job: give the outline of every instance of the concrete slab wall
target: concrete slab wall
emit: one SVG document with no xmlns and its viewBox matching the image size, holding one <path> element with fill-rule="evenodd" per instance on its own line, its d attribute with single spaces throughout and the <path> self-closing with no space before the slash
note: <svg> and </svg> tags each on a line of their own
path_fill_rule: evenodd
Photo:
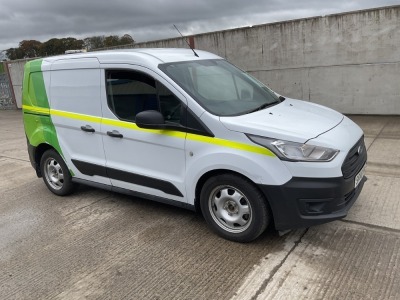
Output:
<svg viewBox="0 0 400 300">
<path fill-rule="evenodd" d="M 6 71 L 6 66 L 1 61 L 0 63 L 0 109 L 15 109 L 15 103 L 12 94 L 11 86 L 8 75 Z"/>
<path fill-rule="evenodd" d="M 400 6 L 387 7 L 326 16 L 274 23 L 203 34 L 193 36 L 196 48 L 213 52 L 222 56 L 253 75 L 279 93 L 289 97 L 311 101 L 328 106 L 344 113 L 353 114 L 400 114 L 400 86 L 398 82 L 400 58 Z M 181 38 L 137 44 L 136 47 L 187 47 Z"/>
<path fill-rule="evenodd" d="M 15 98 L 15 102 L 17 106 L 17 108 L 22 108 L 22 90 L 23 74 L 24 66 L 27 61 L 32 60 L 31 58 L 29 59 L 16 60 L 11 62 L 7 62 L 7 66 L 10 78 L 12 85 Z"/>
</svg>

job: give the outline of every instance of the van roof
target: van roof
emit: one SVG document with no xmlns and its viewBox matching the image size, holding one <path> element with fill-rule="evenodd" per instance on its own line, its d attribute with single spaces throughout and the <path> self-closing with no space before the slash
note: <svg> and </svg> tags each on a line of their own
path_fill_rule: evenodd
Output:
<svg viewBox="0 0 400 300">
<path fill-rule="evenodd" d="M 100 63 L 137 63 L 145 61 L 150 64 L 155 64 L 184 61 L 211 59 L 222 59 L 219 56 L 202 50 L 195 50 L 199 57 L 196 57 L 191 49 L 177 48 L 138 48 L 134 49 L 124 49 L 101 51 L 55 56 L 44 58 L 43 61 L 50 64 L 58 60 L 72 60 L 80 58 L 97 58 Z"/>
</svg>

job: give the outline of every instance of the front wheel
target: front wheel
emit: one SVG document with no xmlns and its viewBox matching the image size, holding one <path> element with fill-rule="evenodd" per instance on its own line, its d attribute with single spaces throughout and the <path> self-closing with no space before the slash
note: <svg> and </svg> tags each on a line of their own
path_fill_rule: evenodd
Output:
<svg viewBox="0 0 400 300">
<path fill-rule="evenodd" d="M 211 178 L 206 181 L 201 191 L 200 200 L 200 204 L 202 212 L 207 223 L 211 229 L 224 238 L 230 240 L 238 242 L 249 242 L 257 238 L 265 230 L 269 223 L 270 217 L 268 207 L 264 196 L 251 181 L 233 174 L 223 174 Z"/>
<path fill-rule="evenodd" d="M 55 194 L 61 196 L 67 195 L 73 192 L 75 185 L 72 181 L 72 178 L 68 169 L 64 161 L 60 155 L 54 150 L 50 149 L 45 152 L 42 157 L 40 163 L 41 172 L 45 183 L 49 190 Z"/>
</svg>

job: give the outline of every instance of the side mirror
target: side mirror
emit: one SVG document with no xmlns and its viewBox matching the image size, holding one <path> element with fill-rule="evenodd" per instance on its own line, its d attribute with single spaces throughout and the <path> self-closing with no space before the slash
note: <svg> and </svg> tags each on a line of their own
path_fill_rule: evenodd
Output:
<svg viewBox="0 0 400 300">
<path fill-rule="evenodd" d="M 151 110 L 146 110 L 148 111 L 143 111 L 137 114 L 135 120 L 137 126 L 141 128 L 152 129 L 165 129 L 165 120 L 163 116 L 159 111 Z"/>
</svg>

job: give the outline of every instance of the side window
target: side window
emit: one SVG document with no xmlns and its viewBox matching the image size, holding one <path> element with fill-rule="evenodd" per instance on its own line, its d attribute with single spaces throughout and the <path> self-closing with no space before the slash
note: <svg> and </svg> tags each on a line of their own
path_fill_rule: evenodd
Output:
<svg viewBox="0 0 400 300">
<path fill-rule="evenodd" d="M 159 110 L 155 80 L 149 76 L 142 73 L 129 71 L 107 71 L 107 96 L 109 108 L 120 118 L 126 120 L 134 121 L 137 113 L 146 110 Z"/>
<path fill-rule="evenodd" d="M 164 117 L 166 122 L 170 122 L 179 123 L 181 122 L 181 115 L 182 103 L 172 92 L 159 82 L 157 82 L 158 95 L 159 97 L 160 110 Z"/>
<path fill-rule="evenodd" d="M 161 112 L 167 122 L 180 123 L 181 109 L 182 105 L 180 100 L 162 84 L 150 76 L 141 72 L 116 70 L 114 71 L 107 71 L 106 75 L 107 97 L 109 108 L 114 112 L 117 117 L 124 120 L 135 121 L 135 118 L 138 113 L 147 110 L 157 110 Z"/>
</svg>

